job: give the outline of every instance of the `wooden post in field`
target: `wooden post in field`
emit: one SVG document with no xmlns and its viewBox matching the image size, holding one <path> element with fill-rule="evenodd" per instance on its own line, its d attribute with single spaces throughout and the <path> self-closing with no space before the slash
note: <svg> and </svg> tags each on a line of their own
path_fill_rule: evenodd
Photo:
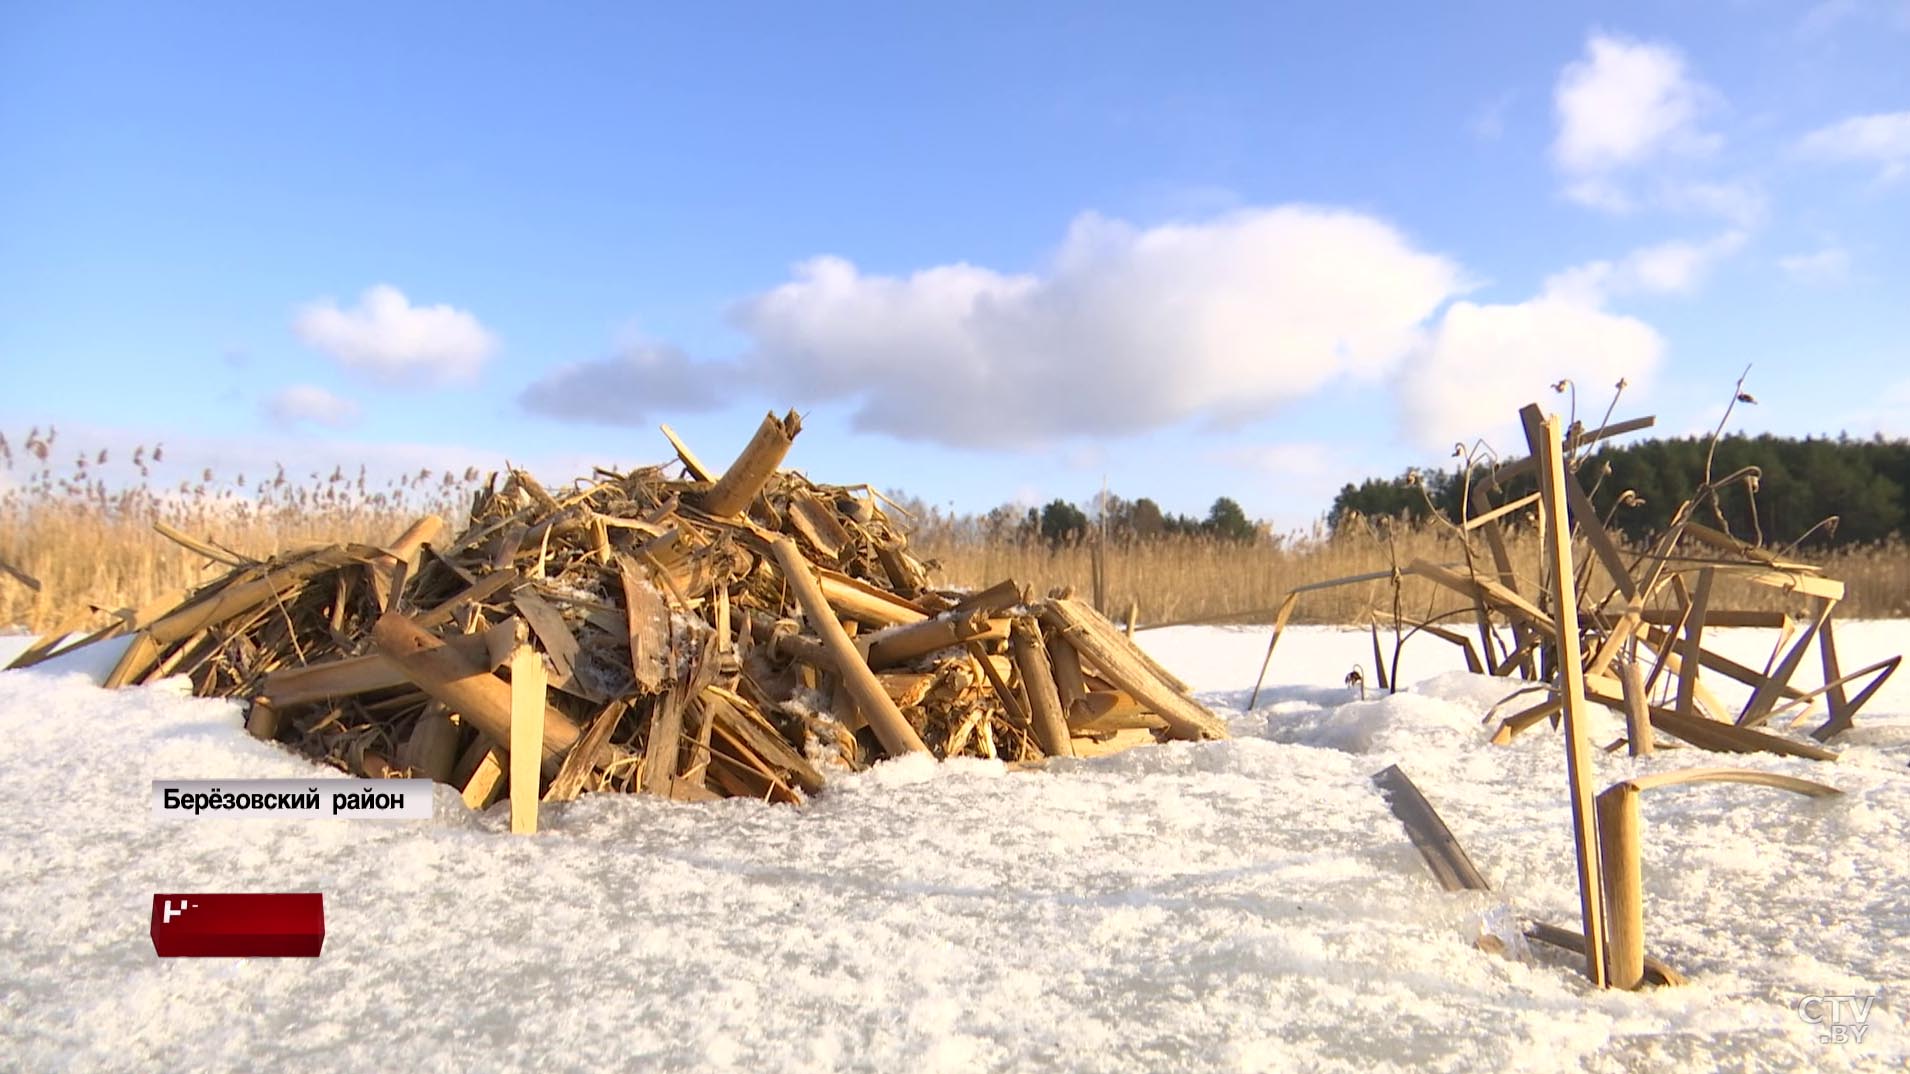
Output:
<svg viewBox="0 0 1910 1074">
<path fill-rule="evenodd" d="M 1609 985 L 1634 991 L 1645 983 L 1639 792 L 1633 784 L 1620 782 L 1597 796 L 1600 852 L 1608 921 Z"/>
<path fill-rule="evenodd" d="M 1526 437 L 1538 466 L 1543 537 L 1542 552 L 1549 575 L 1555 624 L 1559 695 L 1562 707 L 1588 977 L 1597 985 L 1605 988 L 1605 924 L 1598 844 L 1598 829 L 1591 780 L 1589 752 L 1583 722 L 1586 705 L 1583 657 L 1580 646 L 1578 612 L 1571 552 L 1571 530 L 1563 484 L 1566 479 L 1561 448 L 1561 423 L 1556 416 L 1544 417 L 1535 403 L 1521 410 Z"/>
<path fill-rule="evenodd" d="M 540 793 L 542 740 L 546 694 L 546 678 L 541 655 L 521 638 L 510 659 L 511 676 L 510 693 L 511 703 L 509 769 L 510 826 L 513 833 L 530 834 L 536 832 Z"/>
</svg>

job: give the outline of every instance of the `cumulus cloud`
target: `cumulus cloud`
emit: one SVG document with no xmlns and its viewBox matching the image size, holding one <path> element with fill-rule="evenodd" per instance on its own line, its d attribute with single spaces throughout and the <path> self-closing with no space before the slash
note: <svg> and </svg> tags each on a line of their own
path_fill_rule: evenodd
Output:
<svg viewBox="0 0 1910 1074">
<path fill-rule="evenodd" d="M 1602 305 L 1609 297 L 1629 295 L 1687 295 L 1695 292 L 1716 265 L 1742 248 L 1747 238 L 1744 232 L 1732 230 L 1705 241 L 1674 240 L 1636 249 L 1618 261 L 1596 261 L 1566 270 L 1549 279 L 1544 289 L 1558 295 L 1573 297 L 1587 305 Z"/>
<path fill-rule="evenodd" d="M 264 403 L 265 414 L 270 418 L 288 424 L 310 423 L 336 428 L 341 428 L 353 424 L 359 416 L 358 405 L 323 388 L 307 384 L 287 386 L 270 397 Z"/>
<path fill-rule="evenodd" d="M 365 290 L 355 308 L 341 309 L 333 299 L 323 299 L 305 305 L 294 318 L 293 329 L 304 343 L 332 357 L 348 368 L 364 371 L 386 380 L 440 383 L 471 380 L 498 346 L 496 338 L 470 313 L 448 305 L 414 306 L 396 287 L 380 284 Z"/>
<path fill-rule="evenodd" d="M 1626 174 L 1665 157 L 1701 155 L 1715 148 L 1719 139 L 1701 130 L 1700 121 L 1718 99 L 1716 92 L 1690 76 L 1683 55 L 1668 45 L 1636 41 L 1610 34 L 1594 33 L 1588 40 L 1585 56 L 1563 68 L 1553 94 L 1558 130 L 1552 149 L 1554 162 L 1565 179 L 1565 196 L 1588 206 L 1614 212 L 1629 211 L 1637 202 L 1625 185 Z"/>
<path fill-rule="evenodd" d="M 1831 284 L 1840 282 L 1848 276 L 1850 258 L 1847 250 L 1838 246 L 1829 246 L 1816 251 L 1780 257 L 1777 264 L 1795 282 L 1806 284 Z"/>
<path fill-rule="evenodd" d="M 1516 304 L 1455 303 L 1446 311 L 1422 358 L 1409 365 L 1399 397 L 1411 431 L 1427 446 L 1467 443 L 1484 434 L 1502 452 L 1522 453 L 1514 441 L 1514 416 L 1520 406 L 1539 399 L 1547 384 L 1565 378 L 1585 388 L 1611 386 L 1623 377 L 1637 386 L 1657 368 L 1666 347 L 1661 336 L 1644 322 L 1602 308 L 1603 292 L 1570 285 L 1581 273 L 1569 272 L 1554 278 L 1536 298 Z"/>
<path fill-rule="evenodd" d="M 1409 427 L 1426 446 L 1447 445 L 1486 435 L 1499 450 L 1521 451 L 1513 417 L 1519 407 L 1540 398 L 1549 384 L 1568 378 L 1584 392 L 1602 393 L 1622 379 L 1641 388 L 1661 364 L 1666 347 L 1663 338 L 1645 322 L 1606 308 L 1617 297 L 1691 295 L 1719 263 L 1742 249 L 1748 238 L 1743 231 L 1729 230 L 1704 241 L 1674 240 L 1635 249 L 1619 259 L 1594 261 L 1561 271 L 1546 280 L 1535 298 L 1515 304 L 1454 303 L 1443 316 L 1422 360 L 1410 364 L 1401 395 Z"/>
<path fill-rule="evenodd" d="M 1208 221 L 1143 229 L 1092 214 L 1078 218 L 1043 272 L 1015 275 L 966 264 L 936 266 L 905 277 L 866 274 L 842 258 L 820 257 L 798 265 L 790 281 L 738 304 L 732 319 L 754 344 L 744 361 L 751 378 L 781 399 L 854 401 L 857 428 L 955 444 L 1023 444 L 1058 435 L 1140 431 L 1196 417 L 1225 421 L 1263 415 L 1340 377 L 1373 378 L 1392 370 L 1420 343 L 1426 319 L 1466 285 L 1455 262 L 1417 249 L 1386 223 L 1359 213 L 1289 206 L 1236 212 Z"/>
<path fill-rule="evenodd" d="M 1807 156 L 1830 161 L 1869 164 L 1879 167 L 1879 179 L 1891 182 L 1910 172 L 1910 111 L 1850 117 L 1807 134 L 1799 143 L 1799 150 Z"/>
<path fill-rule="evenodd" d="M 708 411 L 723 404 L 726 387 L 735 383 L 740 373 L 733 363 L 695 362 L 675 346 L 641 342 L 628 345 L 607 358 L 566 364 L 521 391 L 519 405 L 532 412 L 558 418 L 576 418 L 616 425 L 643 425 L 661 411 Z"/>
</svg>

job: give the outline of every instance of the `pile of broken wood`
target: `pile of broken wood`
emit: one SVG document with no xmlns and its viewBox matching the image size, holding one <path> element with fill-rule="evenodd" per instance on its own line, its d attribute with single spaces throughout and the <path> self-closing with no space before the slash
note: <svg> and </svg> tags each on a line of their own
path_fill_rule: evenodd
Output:
<svg viewBox="0 0 1910 1074">
<path fill-rule="evenodd" d="M 126 613 L 111 627 L 71 645 L 49 636 L 14 662 L 23 667 L 114 635 L 131 639 L 106 683 L 112 687 L 188 675 L 198 695 L 249 700 L 248 729 L 361 776 L 424 776 L 459 787 L 470 806 L 482 809 L 506 790 L 516 698 L 518 734 L 541 722 L 540 798 L 564 800 L 586 790 L 642 792 L 689 800 L 734 795 L 797 802 L 839 772 L 915 751 L 1019 761 L 1102 753 L 1163 738 L 1225 738 L 1225 726 L 1096 610 L 1060 591 L 1039 599 L 1011 580 L 970 594 L 934 588 L 872 488 L 819 485 L 780 467 L 801 421 L 769 414 L 729 470 L 713 473 L 666 427 L 683 476 L 657 466 L 626 473 L 604 471 L 553 492 L 519 469 L 477 493 L 468 528 L 452 537 L 437 517 L 424 518 L 386 548 L 336 544 L 255 562 L 173 531 L 167 535 L 231 569 L 174 607 Z M 543 677 L 527 722 L 523 688 Z"/>
</svg>

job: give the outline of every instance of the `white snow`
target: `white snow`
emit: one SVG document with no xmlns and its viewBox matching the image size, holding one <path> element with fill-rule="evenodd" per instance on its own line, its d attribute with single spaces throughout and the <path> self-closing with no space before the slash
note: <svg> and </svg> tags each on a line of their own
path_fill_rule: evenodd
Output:
<svg viewBox="0 0 1910 1074">
<path fill-rule="evenodd" d="M 1490 746 L 1482 716 L 1510 685 L 1462 673 L 1456 652 L 1427 639 L 1407 646 L 1400 695 L 1377 691 L 1367 635 L 1322 628 L 1289 629 L 1257 709 L 1242 712 L 1266 645 L 1264 629 L 1175 628 L 1141 634 L 1145 646 L 1231 719 L 1234 741 L 1164 746 L 1013 774 L 992 763 L 900 761 L 840 781 L 801 809 L 738 801 L 688 805 L 609 795 L 544 808 L 538 837 L 509 837 L 503 807 L 474 816 L 444 787 L 432 823 L 152 819 L 149 780 L 337 776 L 243 734 L 237 705 L 184 697 L 178 682 L 107 693 L 83 669 L 0 673 L 0 1071 L 287 1070 L 1268 1071 L 1901 1070 L 1910 1064 L 1910 854 L 1910 681 L 1896 680 L 1862 713 L 1840 764 L 1667 750 L 1648 760 L 1598 754 L 1598 786 L 1640 772 L 1707 764 L 1765 768 L 1832 783 L 1847 795 L 1818 801 L 1762 788 L 1712 784 L 1655 791 L 1645 799 L 1647 948 L 1693 978 L 1689 987 L 1634 994 L 1592 991 L 1574 960 L 1539 946 L 1525 963 L 1480 952 L 1472 940 L 1507 910 L 1575 928 L 1577 907 L 1561 739 L 1543 724 L 1508 747 Z M 146 934 L 152 893 L 191 891 L 324 891 L 329 935 L 317 960 L 159 960 Z M 1393 762 L 1411 774 L 1497 889 L 1493 896 L 1440 892 L 1368 777 Z M 1862 1044 L 1824 1044 L 1796 1007 L 1814 994 L 1875 996 Z M 1840 624 L 1845 667 L 1910 649 L 1910 622 Z M 1769 632 L 1719 632 L 1728 653 L 1761 666 Z M 1342 677 L 1364 663 L 1370 699 L 1354 701 Z M 0 660 L 27 642 L 0 638 Z"/>
</svg>

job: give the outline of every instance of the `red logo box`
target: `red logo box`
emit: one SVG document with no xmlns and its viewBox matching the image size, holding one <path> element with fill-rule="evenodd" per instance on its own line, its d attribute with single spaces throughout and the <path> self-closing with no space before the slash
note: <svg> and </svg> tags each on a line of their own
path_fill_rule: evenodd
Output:
<svg viewBox="0 0 1910 1074">
<path fill-rule="evenodd" d="M 159 957 L 318 957 L 324 940 L 323 894 L 317 893 L 222 894 L 154 894 L 150 932 Z"/>
</svg>

